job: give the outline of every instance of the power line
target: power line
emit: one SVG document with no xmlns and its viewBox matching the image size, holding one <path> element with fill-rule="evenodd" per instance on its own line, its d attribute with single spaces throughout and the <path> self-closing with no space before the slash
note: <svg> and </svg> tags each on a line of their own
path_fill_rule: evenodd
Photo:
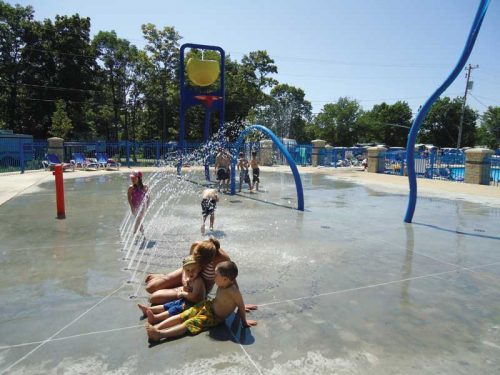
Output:
<svg viewBox="0 0 500 375">
<path fill-rule="evenodd" d="M 479 99 L 472 94 L 470 93 L 469 95 L 473 98 L 480 104 L 484 106 L 486 108 L 490 107 L 479 100 Z"/>
<path fill-rule="evenodd" d="M 359 66 L 382 67 L 388 67 L 395 68 L 393 67 L 408 68 L 428 68 L 429 66 L 440 67 L 444 67 L 449 65 L 447 64 L 405 64 L 383 63 L 375 63 L 371 62 L 363 63 L 358 62 L 342 61 L 327 59 L 319 59 L 303 57 L 291 56 L 284 56 L 274 55 L 268 54 L 273 59 L 296 60 L 306 62 L 313 62 L 323 64 L 343 65 L 352 66 Z M 250 52 L 245 53 L 240 51 L 232 51 L 233 53 L 241 55 L 246 55 Z"/>
<path fill-rule="evenodd" d="M 7 84 L 1 85 L 5 87 L 8 86 L 20 86 L 35 87 L 48 89 L 62 91 L 69 91 L 90 92 L 102 92 L 102 90 L 81 89 L 75 88 L 70 88 L 55 86 L 38 85 L 34 84 L 19 83 L 15 84 Z"/>
</svg>

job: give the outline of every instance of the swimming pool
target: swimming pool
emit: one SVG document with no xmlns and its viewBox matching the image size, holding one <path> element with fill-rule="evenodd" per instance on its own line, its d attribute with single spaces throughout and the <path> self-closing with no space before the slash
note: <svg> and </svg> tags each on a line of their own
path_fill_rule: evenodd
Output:
<svg viewBox="0 0 500 375">
<path fill-rule="evenodd" d="M 464 174 L 464 167 L 450 167 L 451 172 L 452 176 L 453 179 L 457 179 L 462 178 L 463 180 Z M 500 168 L 491 168 L 490 171 L 490 177 L 492 181 L 500 181 Z"/>
</svg>

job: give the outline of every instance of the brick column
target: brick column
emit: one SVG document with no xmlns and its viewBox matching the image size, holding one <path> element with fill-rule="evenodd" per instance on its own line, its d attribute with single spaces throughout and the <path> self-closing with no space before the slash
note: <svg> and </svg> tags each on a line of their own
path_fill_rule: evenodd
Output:
<svg viewBox="0 0 500 375">
<path fill-rule="evenodd" d="M 368 147 L 368 172 L 375 173 L 384 173 L 385 167 L 385 160 L 381 153 L 387 151 L 386 147 L 379 146 L 375 147 Z"/>
<path fill-rule="evenodd" d="M 260 158 L 259 164 L 265 166 L 272 166 L 273 164 L 273 141 L 271 140 L 261 140 L 260 143 L 260 153 L 259 160 Z"/>
<path fill-rule="evenodd" d="M 490 174 L 491 164 L 490 157 L 494 153 L 492 150 L 484 148 L 476 148 L 472 149 L 465 150 L 465 171 L 464 182 L 473 184 L 490 185 Z"/>
<path fill-rule="evenodd" d="M 318 165 L 318 157 L 320 150 L 324 148 L 326 144 L 326 141 L 322 140 L 313 140 L 311 141 L 312 145 L 312 153 L 311 162 L 313 167 L 319 166 Z"/>
<path fill-rule="evenodd" d="M 47 139 L 48 143 L 48 147 L 47 152 L 49 154 L 56 154 L 61 162 L 64 162 L 64 140 L 61 138 L 56 137 L 52 137 Z"/>
</svg>

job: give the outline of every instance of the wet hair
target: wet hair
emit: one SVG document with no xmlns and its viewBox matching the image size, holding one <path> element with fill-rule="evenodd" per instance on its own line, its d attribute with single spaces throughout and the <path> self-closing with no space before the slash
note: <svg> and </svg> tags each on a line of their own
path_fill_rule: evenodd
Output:
<svg viewBox="0 0 500 375">
<path fill-rule="evenodd" d="M 209 240 L 202 241 L 196 242 L 192 244 L 191 249 L 193 257 L 197 264 L 203 267 L 207 265 L 214 259 L 218 252 L 218 249 L 214 243 Z"/>
<path fill-rule="evenodd" d="M 220 243 L 216 238 L 212 237 L 211 236 L 208 240 L 204 240 L 211 243 L 215 246 L 216 250 L 217 254 L 220 248 Z"/>
<path fill-rule="evenodd" d="M 216 267 L 217 273 L 218 271 L 221 276 L 226 277 L 232 281 L 234 281 L 238 275 L 238 269 L 235 263 L 231 261 L 226 261 L 219 263 Z"/>
</svg>

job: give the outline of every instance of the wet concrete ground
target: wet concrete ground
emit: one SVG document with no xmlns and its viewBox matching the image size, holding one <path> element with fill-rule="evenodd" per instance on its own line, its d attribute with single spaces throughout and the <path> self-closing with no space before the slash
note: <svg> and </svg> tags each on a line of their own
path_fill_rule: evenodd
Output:
<svg viewBox="0 0 500 375">
<path fill-rule="evenodd" d="M 263 173 L 261 192 L 222 197 L 216 215 L 214 234 L 241 270 L 238 279 L 246 303 L 258 303 L 259 310 L 251 314 L 260 324 L 249 330 L 241 330 L 232 321 L 195 337 L 186 337 L 149 347 L 136 303 L 147 300 L 141 285 L 142 272 L 174 270 L 188 251 L 190 243 L 201 238 L 199 196 L 203 187 L 186 181 L 183 193 L 168 202 L 146 231 L 150 239 L 134 281 L 128 265 L 118 229 L 127 211 L 125 198 L 129 175 L 114 174 L 66 180 L 66 220 L 56 220 L 53 182 L 35 186 L 0 206 L 0 240 L 2 271 L 0 275 L 0 373 L 18 374 L 61 373 L 183 373 L 286 374 L 303 373 L 374 374 L 496 374 L 500 372 L 500 210 L 471 202 L 419 197 L 413 224 L 403 224 L 407 196 L 377 192 L 369 188 L 313 174 L 303 174 L 306 212 L 297 212 L 295 188 L 291 174 Z"/>
</svg>

